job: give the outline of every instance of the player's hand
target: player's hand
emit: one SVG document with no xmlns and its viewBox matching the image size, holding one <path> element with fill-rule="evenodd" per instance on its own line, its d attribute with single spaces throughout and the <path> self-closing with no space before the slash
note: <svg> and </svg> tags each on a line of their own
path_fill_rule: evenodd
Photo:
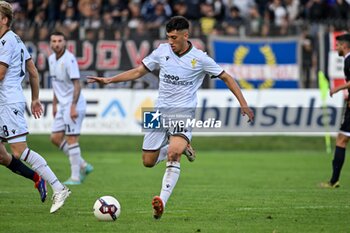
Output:
<svg viewBox="0 0 350 233">
<path fill-rule="evenodd" d="M 95 83 L 95 82 L 105 85 L 109 83 L 108 80 L 109 82 L 109 78 L 101 77 L 91 76 L 87 76 L 87 82 L 90 83 Z"/>
<path fill-rule="evenodd" d="M 243 116 L 247 115 L 249 119 L 248 122 L 249 123 L 253 123 L 254 119 L 254 112 L 250 108 L 246 106 L 247 107 L 241 107 L 241 113 Z"/>
<path fill-rule="evenodd" d="M 70 116 L 73 122 L 75 123 L 75 120 L 78 116 L 78 112 L 76 110 L 76 106 L 75 105 L 71 105 L 70 114 Z"/>
<path fill-rule="evenodd" d="M 335 88 L 330 89 L 330 92 L 329 93 L 331 98 L 333 95 L 334 94 L 339 91 Z"/>
<path fill-rule="evenodd" d="M 39 99 L 37 100 L 33 100 L 31 104 L 31 111 L 35 119 L 36 119 L 40 118 L 41 114 L 42 116 L 43 110 L 40 100 Z"/>
</svg>

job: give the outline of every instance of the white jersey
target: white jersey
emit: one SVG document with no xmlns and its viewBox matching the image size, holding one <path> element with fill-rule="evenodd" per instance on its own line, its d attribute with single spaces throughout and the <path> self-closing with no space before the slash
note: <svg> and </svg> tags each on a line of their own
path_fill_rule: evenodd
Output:
<svg viewBox="0 0 350 233">
<path fill-rule="evenodd" d="M 70 107 L 73 100 L 74 86 L 72 79 L 80 79 L 80 74 L 78 65 L 77 61 L 75 57 L 72 53 L 67 50 L 65 50 L 64 54 L 56 61 L 56 54 L 54 53 L 50 55 L 48 59 L 49 63 L 49 70 L 52 82 L 53 89 L 59 103 L 60 107 Z M 85 108 L 86 104 L 85 98 L 83 96 L 81 92 L 79 98 L 77 105 L 77 109 Z"/>
<path fill-rule="evenodd" d="M 142 61 L 146 68 L 151 71 L 160 68 L 159 80 L 159 92 L 156 107 L 177 107 L 194 108 L 197 104 L 197 91 L 201 85 L 206 74 L 213 76 L 219 76 L 224 70 L 211 58 L 207 54 L 191 45 L 188 51 L 184 54 L 180 56 L 176 55 L 172 50 L 169 43 L 161 44 L 161 45 Z"/>
<path fill-rule="evenodd" d="M 25 76 L 26 68 L 25 70 L 27 60 L 31 59 L 30 55 L 25 46 L 19 37 L 12 31 L 7 31 L 0 39 L 0 63 L 8 67 L 7 71 L 4 78 L 0 83 L 0 105 L 10 104 L 14 103 L 25 102 L 25 98 L 22 89 L 22 82 Z"/>
</svg>

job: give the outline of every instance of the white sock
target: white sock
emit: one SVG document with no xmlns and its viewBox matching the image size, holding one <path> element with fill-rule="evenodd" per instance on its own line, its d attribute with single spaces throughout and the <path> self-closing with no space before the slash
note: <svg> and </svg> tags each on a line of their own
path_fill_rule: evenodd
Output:
<svg viewBox="0 0 350 233">
<path fill-rule="evenodd" d="M 52 171 L 43 157 L 34 151 L 33 151 L 28 148 L 26 148 L 22 154 L 20 158 L 29 164 L 30 164 L 34 171 L 35 171 L 47 182 L 48 182 L 54 191 L 55 192 L 61 191 L 64 187 L 53 172 Z"/>
<path fill-rule="evenodd" d="M 71 166 L 71 178 L 74 180 L 80 180 L 80 174 L 81 156 L 81 152 L 80 147 L 78 143 L 73 143 L 75 144 L 68 145 L 69 158 Z"/>
<path fill-rule="evenodd" d="M 63 140 L 60 146 L 59 145 L 59 149 L 63 151 L 66 156 L 67 154 L 68 159 L 69 157 L 69 149 L 68 144 L 66 140 Z M 84 168 L 87 164 L 85 160 L 80 156 L 80 160 L 81 168 Z"/>
<path fill-rule="evenodd" d="M 166 146 L 163 146 L 160 150 L 158 158 L 156 162 L 156 164 L 160 163 L 160 162 L 165 160 L 167 158 L 167 154 L 169 145 L 164 145 Z"/>
<path fill-rule="evenodd" d="M 165 173 L 163 177 L 162 187 L 160 195 L 161 200 L 162 199 L 164 206 L 165 206 L 177 182 L 180 175 L 180 163 L 175 161 L 168 161 L 166 164 L 167 167 L 166 168 Z"/>
</svg>

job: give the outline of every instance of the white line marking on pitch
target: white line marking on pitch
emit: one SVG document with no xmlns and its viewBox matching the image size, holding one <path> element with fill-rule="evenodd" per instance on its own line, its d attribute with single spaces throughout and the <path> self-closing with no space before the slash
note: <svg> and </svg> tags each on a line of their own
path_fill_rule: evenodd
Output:
<svg viewBox="0 0 350 233">
<path fill-rule="evenodd" d="M 350 206 L 290 206 L 286 207 L 246 207 L 236 208 L 233 210 L 240 211 L 245 211 L 262 210 L 268 210 L 285 209 L 349 209 L 350 207 Z"/>
</svg>

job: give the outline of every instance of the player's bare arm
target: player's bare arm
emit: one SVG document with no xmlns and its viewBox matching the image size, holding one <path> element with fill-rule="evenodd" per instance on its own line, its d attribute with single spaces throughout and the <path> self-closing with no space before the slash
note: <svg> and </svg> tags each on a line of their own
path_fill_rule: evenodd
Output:
<svg viewBox="0 0 350 233">
<path fill-rule="evenodd" d="M 230 90 L 235 96 L 239 102 L 240 103 L 242 115 L 248 114 L 247 115 L 249 119 L 248 123 L 249 122 L 253 122 L 254 118 L 254 114 L 252 110 L 249 108 L 247 103 L 242 93 L 240 88 L 236 82 L 229 74 L 224 71 L 219 77 L 221 79 L 222 79 Z"/>
<path fill-rule="evenodd" d="M 57 112 L 57 107 L 58 101 L 56 96 L 54 92 L 53 93 L 53 98 L 52 109 L 53 117 L 55 117 Z"/>
<path fill-rule="evenodd" d="M 333 94 L 334 94 L 340 91 L 340 90 L 349 89 L 350 87 L 350 81 L 348 82 L 345 83 L 345 84 L 335 87 L 330 90 L 330 95 L 332 98 Z"/>
<path fill-rule="evenodd" d="M 76 106 L 78 102 L 81 91 L 81 87 L 80 84 L 79 79 L 72 79 L 72 80 L 74 87 L 73 98 L 70 110 L 70 115 L 73 120 L 77 118 L 78 116 L 78 112 L 76 110 Z"/>
<path fill-rule="evenodd" d="M 104 85 L 111 83 L 123 82 L 128 81 L 135 80 L 141 77 L 147 73 L 149 72 L 143 64 L 137 67 L 121 73 L 112 77 L 103 77 L 87 76 L 88 80 L 88 83 L 92 83 L 97 82 Z"/>
<path fill-rule="evenodd" d="M 31 58 L 26 61 L 26 70 L 28 71 L 29 75 L 29 80 L 31 88 L 32 99 L 31 108 L 32 113 L 35 119 L 40 118 L 41 115 L 43 111 L 42 106 L 39 99 L 39 75 L 34 63 Z"/>
</svg>

